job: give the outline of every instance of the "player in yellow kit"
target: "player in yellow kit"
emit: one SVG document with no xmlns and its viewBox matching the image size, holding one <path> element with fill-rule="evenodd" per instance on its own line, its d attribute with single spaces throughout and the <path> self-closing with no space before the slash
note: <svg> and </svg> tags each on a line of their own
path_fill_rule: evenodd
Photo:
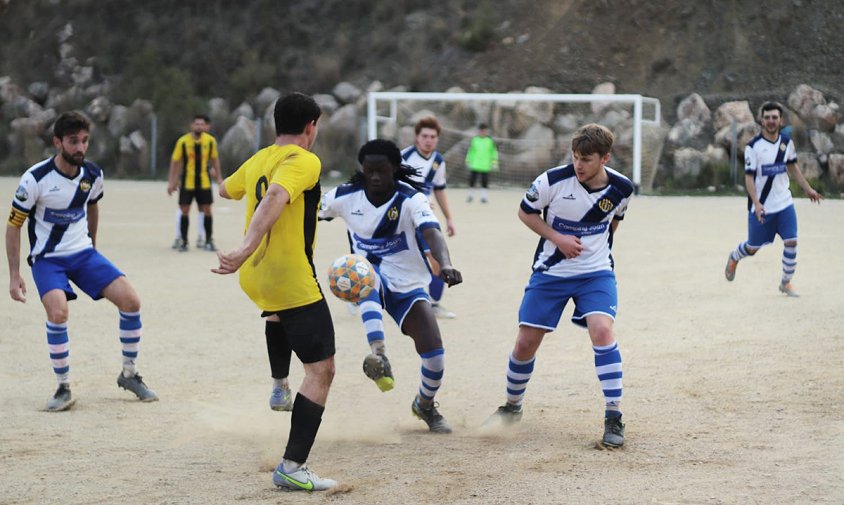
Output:
<svg viewBox="0 0 844 505">
<path fill-rule="evenodd" d="M 316 138 L 321 110 L 310 96 L 293 93 L 278 100 L 274 112 L 277 137 L 275 143 L 257 152 L 220 186 L 220 197 L 236 199 L 246 198 L 246 229 L 243 244 L 232 252 L 218 253 L 220 265 L 213 272 L 227 275 L 240 269 L 240 286 L 266 317 L 266 336 L 274 386 L 278 387 L 287 374 L 280 375 L 279 369 L 289 366 L 291 349 L 303 363 L 305 376 L 293 403 L 289 438 L 283 459 L 274 472 L 273 481 L 277 486 L 295 490 L 327 490 L 337 485 L 334 480 L 321 478 L 308 469 L 305 464 L 318 431 L 334 372 L 334 329 L 329 310 L 316 278 L 313 259 L 318 207 L 321 196 L 320 179 L 321 161 L 310 151 Z"/>
</svg>

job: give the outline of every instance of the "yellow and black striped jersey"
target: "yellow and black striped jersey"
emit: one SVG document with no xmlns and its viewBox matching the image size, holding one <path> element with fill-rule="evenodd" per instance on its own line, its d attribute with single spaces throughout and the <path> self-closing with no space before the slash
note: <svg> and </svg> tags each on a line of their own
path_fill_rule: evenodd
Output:
<svg viewBox="0 0 844 505">
<path fill-rule="evenodd" d="M 211 180 L 208 170 L 208 165 L 211 160 L 218 157 L 217 143 L 215 138 L 204 131 L 200 136 L 199 140 L 195 140 L 190 132 L 179 138 L 175 146 L 171 157 L 172 161 L 184 163 L 181 177 L 181 188 L 186 190 L 211 189 Z"/>
</svg>

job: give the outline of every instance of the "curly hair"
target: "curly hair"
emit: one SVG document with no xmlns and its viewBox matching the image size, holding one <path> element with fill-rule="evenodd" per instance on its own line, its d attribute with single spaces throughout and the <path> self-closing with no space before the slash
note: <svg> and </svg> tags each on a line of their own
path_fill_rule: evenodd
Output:
<svg viewBox="0 0 844 505">
<path fill-rule="evenodd" d="M 393 179 L 398 182 L 403 182 L 411 186 L 416 190 L 421 192 L 424 188 L 423 184 L 412 178 L 418 175 L 417 169 L 403 163 L 400 150 L 393 141 L 382 139 L 375 139 L 367 142 L 360 149 L 358 155 L 358 162 L 362 165 L 368 156 L 383 156 L 395 168 Z M 365 186 L 365 179 L 362 171 L 358 170 L 352 176 L 347 183 L 351 184 Z"/>
</svg>

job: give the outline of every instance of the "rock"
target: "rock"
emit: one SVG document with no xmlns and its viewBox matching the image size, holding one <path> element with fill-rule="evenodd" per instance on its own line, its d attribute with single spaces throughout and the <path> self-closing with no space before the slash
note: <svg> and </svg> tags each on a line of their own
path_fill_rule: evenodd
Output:
<svg viewBox="0 0 844 505">
<path fill-rule="evenodd" d="M 118 138 L 124 135 L 128 130 L 128 108 L 122 105 L 115 105 L 111 107 L 107 125 L 107 128 L 112 137 Z"/>
<path fill-rule="evenodd" d="M 675 145 L 681 146 L 685 146 L 691 142 L 701 134 L 703 130 L 703 123 L 692 118 L 687 117 L 680 120 L 669 130 L 668 137 L 668 141 Z"/>
<path fill-rule="evenodd" d="M 678 105 L 676 113 L 679 121 L 687 119 L 691 120 L 699 124 L 702 129 L 703 125 L 711 120 L 712 114 L 702 97 L 698 93 L 693 93 L 682 100 Z"/>
<path fill-rule="evenodd" d="M 360 89 L 352 84 L 344 81 L 339 83 L 333 88 L 332 93 L 338 100 L 341 104 L 348 104 L 356 102 L 362 93 Z"/>
<path fill-rule="evenodd" d="M 812 110 L 817 106 L 826 104 L 826 100 L 821 92 L 805 84 L 801 84 L 788 96 L 788 105 L 791 109 L 795 110 L 804 121 L 809 122 Z"/>
<path fill-rule="evenodd" d="M 255 115 L 252 106 L 245 102 L 242 102 L 232 113 L 233 118 L 234 117 L 235 121 L 240 117 L 244 117 L 250 120 L 255 120 Z"/>
<path fill-rule="evenodd" d="M 799 167 L 804 176 L 808 179 L 819 179 L 823 173 L 823 171 L 817 157 L 814 153 L 802 152 L 797 155 Z"/>
<path fill-rule="evenodd" d="M 86 114 L 94 121 L 100 123 L 105 123 L 108 121 L 111 111 L 112 105 L 109 99 L 103 96 L 99 96 L 90 102 L 85 108 Z"/>
<path fill-rule="evenodd" d="M 828 166 L 830 178 L 834 181 L 839 189 L 844 189 L 844 154 L 837 153 L 829 154 L 828 161 Z"/>
<path fill-rule="evenodd" d="M 608 82 L 598 84 L 594 87 L 591 93 L 596 94 L 612 95 L 616 93 L 616 88 L 614 83 Z M 591 109 L 593 114 L 598 115 L 602 113 L 606 109 L 613 106 L 615 102 L 608 102 L 603 101 L 599 102 L 591 102 Z"/>
<path fill-rule="evenodd" d="M 834 145 L 829 135 L 823 132 L 816 130 L 811 130 L 809 135 L 811 143 L 817 153 L 823 155 L 829 154 L 834 149 Z"/>
<path fill-rule="evenodd" d="M 263 111 L 270 106 L 274 106 L 275 102 L 281 97 L 281 92 L 271 87 L 264 87 L 258 94 L 255 99 L 255 111 Z"/>
<path fill-rule="evenodd" d="M 27 90 L 32 99 L 41 105 L 44 105 L 49 95 L 50 88 L 48 83 L 41 81 L 37 81 L 29 84 Z"/>
<path fill-rule="evenodd" d="M 695 149 L 683 147 L 674 151 L 673 175 L 675 179 L 697 178 L 700 174 L 707 161 L 707 155 Z"/>
<path fill-rule="evenodd" d="M 716 111 L 713 118 L 715 131 L 719 131 L 731 124 L 734 119 L 738 124 L 743 124 L 755 122 L 754 116 L 750 109 L 747 101 L 733 101 L 723 103 Z"/>
<path fill-rule="evenodd" d="M 328 122 L 331 128 L 336 130 L 338 129 L 350 132 L 354 132 L 358 131 L 360 119 L 356 107 L 352 104 L 348 104 L 341 107 L 333 114 L 331 116 Z"/>
<path fill-rule="evenodd" d="M 232 170 L 240 165 L 255 153 L 256 139 L 257 134 L 255 122 L 240 115 L 235 123 L 225 134 L 220 142 L 219 147 L 221 163 L 222 167 L 231 167 L 226 170 Z"/>
<path fill-rule="evenodd" d="M 755 122 L 747 122 L 743 123 L 738 123 L 736 127 L 737 145 L 735 146 L 739 153 L 743 153 L 744 148 L 749 141 L 755 136 L 759 134 L 761 130 L 761 126 Z M 715 144 L 724 147 L 728 150 L 733 149 L 732 127 L 729 125 L 720 129 L 715 135 Z"/>
<path fill-rule="evenodd" d="M 323 114 L 329 116 L 333 114 L 340 106 L 337 100 L 334 95 L 328 94 L 317 94 L 312 97 L 320 107 Z"/>
<path fill-rule="evenodd" d="M 821 104 L 817 105 L 812 109 L 809 122 L 816 128 L 824 132 L 833 132 L 841 118 L 838 105 L 833 102 L 826 104 Z"/>
</svg>

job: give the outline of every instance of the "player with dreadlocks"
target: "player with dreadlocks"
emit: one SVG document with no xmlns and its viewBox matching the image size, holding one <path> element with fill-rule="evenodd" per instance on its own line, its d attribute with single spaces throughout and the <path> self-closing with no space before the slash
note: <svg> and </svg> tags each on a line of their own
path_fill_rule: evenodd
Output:
<svg viewBox="0 0 844 505">
<path fill-rule="evenodd" d="M 444 366 L 444 351 L 441 336 L 426 288 L 430 281 L 430 271 L 419 238 L 424 238 L 441 267 L 439 276 L 449 286 L 462 283 L 462 276 L 452 265 L 447 247 L 438 222 L 420 186 L 411 179 L 417 170 L 402 163 L 401 153 L 396 145 L 389 140 L 375 139 L 364 144 L 357 155 L 361 168 L 349 181 L 323 195 L 319 217 L 327 221 L 339 216 L 345 221 L 354 253 L 365 256 L 378 272 L 379 282 L 368 298 L 357 304 L 372 352 L 363 362 L 364 371 L 384 392 L 393 389 L 394 379 L 385 351 L 382 309 L 386 309 L 403 333 L 411 337 L 422 362 L 420 388 L 412 404 L 412 412 L 427 424 L 432 433 L 451 433 L 451 427 L 439 413 L 434 398 L 442 382 Z"/>
</svg>

